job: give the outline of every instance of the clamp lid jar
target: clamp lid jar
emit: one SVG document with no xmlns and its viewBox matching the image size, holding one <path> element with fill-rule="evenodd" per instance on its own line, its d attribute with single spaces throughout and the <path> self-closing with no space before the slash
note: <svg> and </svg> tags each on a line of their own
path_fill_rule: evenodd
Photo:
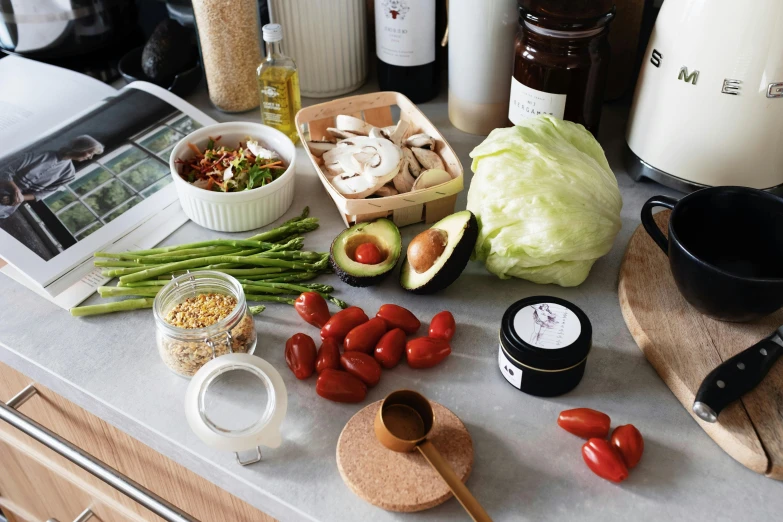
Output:
<svg viewBox="0 0 783 522">
<path fill-rule="evenodd" d="M 573 304 L 563 299 L 549 296 L 536 296 L 520 300 L 509 307 L 503 317 L 500 330 L 500 344 L 498 354 L 498 365 L 505 379 L 515 387 L 528 394 L 543 396 L 561 395 L 571 390 L 581 381 L 592 342 L 592 326 L 584 312 Z"/>
<path fill-rule="evenodd" d="M 164 362 L 172 371 L 184 377 L 192 377 L 200 368 L 213 359 L 229 353 L 253 353 L 257 339 L 254 321 L 248 311 L 246 300 L 241 284 L 234 277 L 215 271 L 200 271 L 176 277 L 157 294 L 153 306 L 156 328 L 156 340 L 159 352 Z"/>
</svg>

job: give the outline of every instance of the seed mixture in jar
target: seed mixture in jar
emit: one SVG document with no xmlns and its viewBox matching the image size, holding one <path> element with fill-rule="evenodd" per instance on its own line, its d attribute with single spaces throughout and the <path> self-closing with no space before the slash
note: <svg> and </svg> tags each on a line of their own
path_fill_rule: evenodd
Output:
<svg viewBox="0 0 783 522">
<path fill-rule="evenodd" d="M 254 321 L 247 311 L 238 318 L 218 330 L 201 333 L 194 329 L 209 327 L 230 316 L 238 304 L 235 296 L 216 293 L 205 293 L 185 299 L 173 307 L 165 316 L 165 322 L 184 331 L 179 335 L 171 335 L 157 329 L 157 342 L 160 354 L 166 365 L 177 374 L 189 377 L 194 375 L 201 367 L 214 358 L 230 353 L 250 353 L 254 350 L 257 338 Z"/>
<path fill-rule="evenodd" d="M 166 316 L 166 321 L 173 326 L 187 329 L 207 327 L 218 322 L 228 316 L 236 308 L 237 300 L 233 296 L 214 293 L 207 293 L 188 298 L 175 306 Z"/>
</svg>

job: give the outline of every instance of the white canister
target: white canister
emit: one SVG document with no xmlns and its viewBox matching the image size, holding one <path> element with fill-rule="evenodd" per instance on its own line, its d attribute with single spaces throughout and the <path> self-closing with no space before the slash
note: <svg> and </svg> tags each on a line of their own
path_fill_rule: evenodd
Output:
<svg viewBox="0 0 783 522">
<path fill-rule="evenodd" d="M 508 109 L 509 91 L 508 86 L 513 70 L 514 40 L 518 25 L 517 0 L 486 0 L 478 3 L 473 0 L 449 0 L 449 24 L 448 57 L 449 83 L 448 110 L 451 123 L 459 129 L 473 134 L 486 135 L 495 128 L 508 126 Z"/>
<path fill-rule="evenodd" d="M 367 80 L 366 0 L 269 0 L 271 20 L 282 25 L 286 36 L 285 52 L 296 61 L 299 74 L 301 96 L 320 98 L 337 96 L 357 89 Z"/>
</svg>

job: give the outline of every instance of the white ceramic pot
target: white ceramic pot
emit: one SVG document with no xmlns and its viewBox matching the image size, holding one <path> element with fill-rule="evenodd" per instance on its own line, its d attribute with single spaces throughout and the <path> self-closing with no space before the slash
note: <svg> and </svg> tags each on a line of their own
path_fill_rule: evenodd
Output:
<svg viewBox="0 0 783 522">
<path fill-rule="evenodd" d="M 358 89 L 367 79 L 367 43 L 366 0 L 270 0 L 270 16 L 273 21 L 282 25 L 284 30 L 283 51 L 295 60 L 299 74 L 301 92 L 302 96 L 319 98 L 336 96 Z"/>
<path fill-rule="evenodd" d="M 292 141 L 282 133 L 270 127 L 258 123 L 240 122 L 227 122 L 201 128 L 184 137 L 173 149 L 170 158 L 170 168 L 183 210 L 188 217 L 199 225 L 209 229 L 224 232 L 241 232 L 265 226 L 282 216 L 290 206 L 293 200 L 295 185 L 295 147 Z M 229 147 L 234 147 L 250 138 L 255 139 L 264 147 L 277 152 L 288 166 L 285 172 L 277 179 L 265 186 L 245 191 L 228 193 L 209 191 L 194 186 L 181 178 L 176 159 L 187 159 L 194 156 L 187 143 L 193 143 L 202 151 L 211 137 L 221 137 L 219 143 Z"/>
</svg>

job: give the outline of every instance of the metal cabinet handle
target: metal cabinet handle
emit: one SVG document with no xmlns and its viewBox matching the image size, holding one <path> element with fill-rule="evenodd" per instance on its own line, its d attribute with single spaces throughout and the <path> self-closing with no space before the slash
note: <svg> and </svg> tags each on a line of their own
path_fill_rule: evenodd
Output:
<svg viewBox="0 0 783 522">
<path fill-rule="evenodd" d="M 73 522 L 86 522 L 94 516 L 94 513 L 88 508 L 75 518 Z M 55 518 L 50 518 L 45 522 L 59 522 L 59 520 Z"/>
<path fill-rule="evenodd" d="M 148 509 L 168 522 L 199 522 L 198 520 L 118 471 L 19 412 L 15 410 L 39 392 L 32 383 L 31 383 L 6 403 L 0 402 L 0 419 L 8 423 L 90 473 Z M 76 518 L 80 522 L 88 519 Z"/>
</svg>

